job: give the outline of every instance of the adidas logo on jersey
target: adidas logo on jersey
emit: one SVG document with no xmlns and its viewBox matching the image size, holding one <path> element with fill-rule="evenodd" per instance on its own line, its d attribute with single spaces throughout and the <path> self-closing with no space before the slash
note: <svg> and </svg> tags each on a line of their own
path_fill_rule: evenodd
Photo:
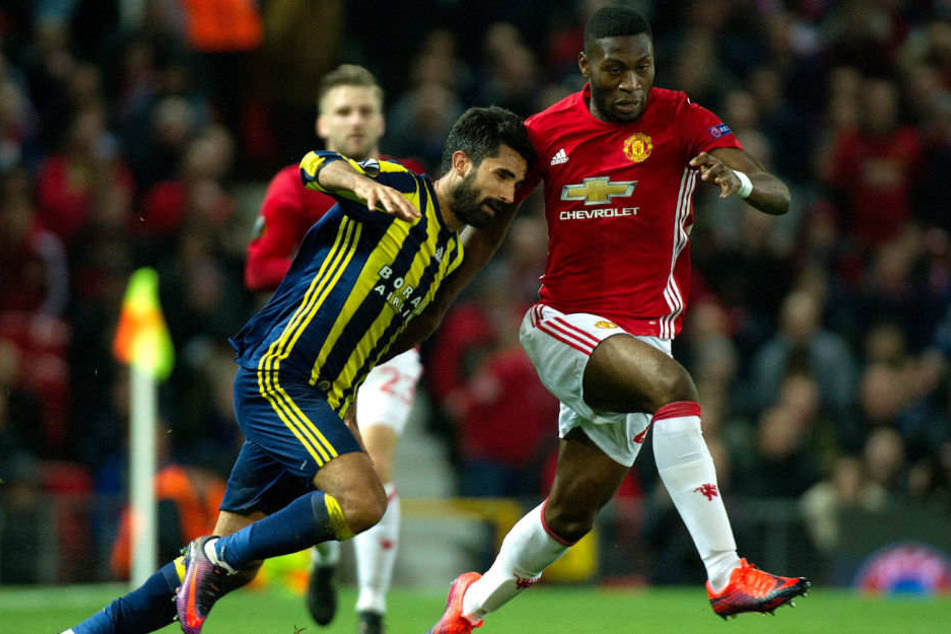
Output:
<svg viewBox="0 0 951 634">
<path fill-rule="evenodd" d="M 550 164 L 553 166 L 563 164 L 568 162 L 569 158 L 563 147 L 556 152 L 556 153 L 552 158 Z"/>
</svg>

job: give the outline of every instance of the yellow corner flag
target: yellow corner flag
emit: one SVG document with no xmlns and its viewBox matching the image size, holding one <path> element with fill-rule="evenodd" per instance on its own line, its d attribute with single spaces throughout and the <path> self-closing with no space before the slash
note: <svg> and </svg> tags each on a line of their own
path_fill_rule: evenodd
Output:
<svg viewBox="0 0 951 634">
<path fill-rule="evenodd" d="M 120 361 L 132 365 L 157 380 L 164 380 L 170 375 L 174 362 L 174 350 L 168 330 L 162 314 L 158 294 L 158 276 L 155 270 L 147 267 L 136 270 L 131 276 L 122 305 L 119 323 L 113 346 L 113 353 Z"/>
</svg>

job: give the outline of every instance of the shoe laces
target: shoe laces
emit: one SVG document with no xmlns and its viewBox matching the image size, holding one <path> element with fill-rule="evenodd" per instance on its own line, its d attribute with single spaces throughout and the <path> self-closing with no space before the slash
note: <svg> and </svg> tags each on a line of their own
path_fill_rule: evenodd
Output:
<svg viewBox="0 0 951 634">
<path fill-rule="evenodd" d="M 767 595 L 776 586 L 776 578 L 771 574 L 761 570 L 752 564 L 743 559 L 734 573 L 738 588 L 740 590 L 759 597 Z"/>
<path fill-rule="evenodd" d="M 212 565 L 212 569 L 209 573 L 210 576 L 205 579 L 205 583 L 201 583 L 197 589 L 196 598 L 196 604 L 201 607 L 204 613 L 224 594 L 222 585 L 219 581 L 228 574 L 224 570 Z"/>
</svg>

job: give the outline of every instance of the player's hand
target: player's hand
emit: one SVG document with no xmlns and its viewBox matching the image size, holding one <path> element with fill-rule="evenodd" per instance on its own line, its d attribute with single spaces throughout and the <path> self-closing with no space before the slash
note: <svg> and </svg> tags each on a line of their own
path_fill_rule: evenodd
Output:
<svg viewBox="0 0 951 634">
<path fill-rule="evenodd" d="M 410 222 L 420 217 L 420 211 L 397 190 L 393 188 L 368 178 L 362 178 L 353 190 L 356 195 L 366 201 L 367 208 L 371 210 L 383 211 Z"/>
<path fill-rule="evenodd" d="M 689 162 L 690 167 L 698 169 L 702 181 L 716 185 L 720 188 L 720 199 L 726 198 L 736 193 L 741 188 L 741 183 L 731 168 L 712 155 L 706 152 L 701 152 Z"/>
</svg>

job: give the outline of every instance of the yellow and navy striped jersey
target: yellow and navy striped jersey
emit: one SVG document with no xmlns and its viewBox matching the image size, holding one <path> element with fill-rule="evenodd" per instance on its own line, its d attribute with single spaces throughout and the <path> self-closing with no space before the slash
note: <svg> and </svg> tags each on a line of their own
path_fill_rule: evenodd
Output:
<svg viewBox="0 0 951 634">
<path fill-rule="evenodd" d="M 459 234 L 446 228 L 431 181 L 395 162 L 372 159 L 359 163 L 337 153 L 324 151 L 308 153 L 301 162 L 301 177 L 306 187 L 333 195 L 338 203 L 309 229 L 290 268 L 269 302 L 230 340 L 237 352 L 236 361 L 243 367 L 257 371 L 262 384 L 290 379 L 305 381 L 325 394 L 329 405 L 342 417 L 353 401 L 355 391 L 409 321 L 431 302 L 442 280 L 460 265 L 463 255 Z M 345 160 L 358 172 L 398 190 L 421 211 L 421 217 L 409 223 L 381 211 L 372 211 L 350 191 L 330 191 L 319 185 L 317 176 L 323 166 L 337 160 Z"/>
</svg>

